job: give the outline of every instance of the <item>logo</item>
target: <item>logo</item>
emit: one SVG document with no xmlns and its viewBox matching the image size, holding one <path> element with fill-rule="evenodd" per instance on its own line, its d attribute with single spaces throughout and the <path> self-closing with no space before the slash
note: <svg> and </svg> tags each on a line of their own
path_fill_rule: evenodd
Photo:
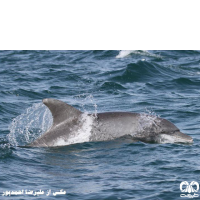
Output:
<svg viewBox="0 0 200 200">
<path fill-rule="evenodd" d="M 190 184 L 186 181 L 182 181 L 184 182 L 181 182 L 180 187 L 181 192 L 188 193 L 190 194 L 181 194 L 180 197 L 185 197 L 192 198 L 199 197 L 199 194 L 194 193 L 197 192 L 198 192 L 199 188 L 199 186 L 198 182 L 194 181 L 193 180 Z M 195 194 L 192 194 L 193 193 Z"/>
</svg>

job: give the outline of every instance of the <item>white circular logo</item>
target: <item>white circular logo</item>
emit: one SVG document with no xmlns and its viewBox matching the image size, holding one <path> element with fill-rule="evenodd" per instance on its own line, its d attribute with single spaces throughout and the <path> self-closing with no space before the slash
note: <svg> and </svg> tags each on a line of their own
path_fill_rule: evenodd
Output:
<svg viewBox="0 0 200 200">
<path fill-rule="evenodd" d="M 193 180 L 190 184 L 186 181 L 182 181 L 184 182 L 181 182 L 180 187 L 181 192 L 188 193 L 190 193 L 188 194 L 181 194 L 180 197 L 185 197 L 192 198 L 199 197 L 199 194 L 197 194 L 194 192 L 198 192 L 199 188 L 199 186 L 198 182 L 194 181 Z M 191 193 L 193 193 L 195 194 L 190 194 Z"/>
<path fill-rule="evenodd" d="M 181 192 L 188 192 L 189 193 L 194 192 L 198 192 L 199 188 L 199 186 L 198 182 L 194 181 L 193 180 L 190 184 L 186 181 L 182 181 L 184 182 L 181 182 L 180 187 Z M 185 184 L 186 188 L 184 190 L 183 187 Z M 196 190 L 194 187 L 196 184 Z"/>
</svg>

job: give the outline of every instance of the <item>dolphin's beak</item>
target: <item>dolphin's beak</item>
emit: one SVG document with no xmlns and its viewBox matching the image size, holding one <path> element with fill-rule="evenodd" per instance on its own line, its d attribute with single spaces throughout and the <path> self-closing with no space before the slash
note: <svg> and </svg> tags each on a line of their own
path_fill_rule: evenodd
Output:
<svg viewBox="0 0 200 200">
<path fill-rule="evenodd" d="M 176 142 L 185 143 L 193 143 L 193 141 L 192 137 L 189 136 L 179 131 L 176 131 L 173 135 L 174 139 L 175 137 Z"/>
<path fill-rule="evenodd" d="M 179 131 L 175 131 L 174 133 L 168 134 L 160 134 L 156 141 L 160 143 L 182 143 L 189 144 L 193 143 L 193 139 L 189 136 Z"/>
</svg>

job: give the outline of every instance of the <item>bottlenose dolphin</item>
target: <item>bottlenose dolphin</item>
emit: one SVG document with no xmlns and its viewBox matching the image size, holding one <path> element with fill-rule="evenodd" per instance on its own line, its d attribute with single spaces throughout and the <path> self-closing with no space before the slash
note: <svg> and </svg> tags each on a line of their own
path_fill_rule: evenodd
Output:
<svg viewBox="0 0 200 200">
<path fill-rule="evenodd" d="M 43 147 L 60 146 L 79 142 L 94 141 L 101 141 L 110 140 L 124 136 L 128 136 L 137 141 L 149 142 L 164 143 L 192 143 L 193 139 L 189 136 L 183 133 L 173 124 L 167 120 L 158 117 L 145 114 L 141 114 L 128 112 L 110 112 L 93 114 L 89 114 L 83 113 L 77 109 L 61 101 L 54 99 L 43 99 L 43 103 L 49 108 L 53 117 L 53 123 L 50 129 L 46 131 L 43 135 L 27 146 L 32 147 Z"/>
</svg>

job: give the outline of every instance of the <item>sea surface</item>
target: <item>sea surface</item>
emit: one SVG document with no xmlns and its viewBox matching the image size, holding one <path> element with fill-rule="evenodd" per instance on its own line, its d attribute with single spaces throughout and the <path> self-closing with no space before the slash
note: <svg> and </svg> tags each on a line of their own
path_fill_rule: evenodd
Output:
<svg viewBox="0 0 200 200">
<path fill-rule="evenodd" d="M 132 51 L 0 51 L 0 199 L 42 199 L 95 200 L 102 199 L 109 200 L 126 199 L 151 200 L 187 199 L 195 194 L 194 199 L 200 199 L 197 184 L 192 186 L 197 192 L 181 192 L 180 187 L 181 182 L 186 181 L 190 184 L 193 180 L 200 184 L 200 55 L 200 51 Z M 81 136 L 77 142 L 65 146 L 46 148 L 27 148 L 23 147 L 41 135 L 51 126 L 52 120 L 51 112 L 41 103 L 43 98 L 55 98 L 63 101 L 86 113 L 90 113 L 114 111 L 133 112 L 150 114 L 164 118 L 172 122 L 184 133 L 188 134 L 195 140 L 192 145 L 170 143 L 163 144 L 136 142 L 121 138 L 112 141 L 94 142 L 86 142 Z"/>
</svg>

